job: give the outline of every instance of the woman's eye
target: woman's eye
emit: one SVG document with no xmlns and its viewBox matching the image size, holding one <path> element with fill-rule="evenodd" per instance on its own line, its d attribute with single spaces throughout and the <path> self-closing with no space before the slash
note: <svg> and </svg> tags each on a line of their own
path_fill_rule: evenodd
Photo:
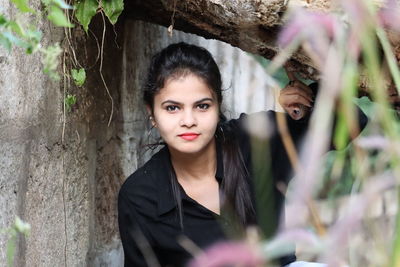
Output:
<svg viewBox="0 0 400 267">
<path fill-rule="evenodd" d="M 166 107 L 166 110 L 169 112 L 173 112 L 178 110 L 180 108 L 177 106 L 170 105 Z"/>
<path fill-rule="evenodd" d="M 208 104 L 202 103 L 204 104 L 199 104 L 197 107 L 200 109 L 205 110 L 209 108 L 211 106 Z"/>
</svg>

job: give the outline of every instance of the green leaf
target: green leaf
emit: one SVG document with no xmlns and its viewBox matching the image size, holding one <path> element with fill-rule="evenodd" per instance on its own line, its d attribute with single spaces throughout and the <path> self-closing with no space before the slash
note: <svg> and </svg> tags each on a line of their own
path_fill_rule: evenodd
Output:
<svg viewBox="0 0 400 267">
<path fill-rule="evenodd" d="M 10 46 L 14 45 L 19 47 L 24 48 L 27 54 L 32 54 L 35 49 L 37 49 L 39 42 L 34 41 L 30 40 L 26 36 L 22 36 L 23 39 L 19 38 L 15 36 L 10 32 L 3 32 L 2 34 L 4 38 L 2 38 L 1 42 L 10 52 L 11 47 Z M 5 39 L 9 41 L 5 41 L 5 40 Z"/>
<path fill-rule="evenodd" d="M 66 108 L 68 112 L 71 111 L 72 106 L 75 104 L 76 104 L 76 97 L 77 96 L 68 94 L 65 98 L 64 100 Z"/>
<path fill-rule="evenodd" d="M 55 25 L 61 27 L 67 27 L 71 28 L 75 26 L 69 22 L 62 10 L 58 7 L 53 5 L 54 6 L 50 6 L 47 18 Z"/>
<path fill-rule="evenodd" d="M 28 0 L 11 0 L 20 11 L 25 13 L 26 12 L 35 13 L 35 11 L 29 7 L 28 2 Z"/>
<path fill-rule="evenodd" d="M 62 0 L 52 0 L 52 3 L 56 4 L 59 7 L 63 9 L 73 9 L 73 6 L 70 5 L 66 3 Z"/>
<path fill-rule="evenodd" d="M 23 221 L 18 217 L 16 217 L 15 225 L 15 229 L 20 233 L 25 234 L 23 235 L 28 235 L 31 229 L 31 228 L 30 224 Z"/>
<path fill-rule="evenodd" d="M 86 73 L 84 69 L 82 68 L 78 70 L 74 69 L 71 70 L 71 73 L 75 83 L 78 86 L 82 86 L 84 83 L 86 79 Z"/>
<path fill-rule="evenodd" d="M 340 150 L 344 149 L 348 143 L 348 136 L 349 134 L 348 129 L 346 123 L 346 115 L 341 112 L 340 111 L 335 131 L 334 138 L 334 143 L 337 149 Z"/>
<path fill-rule="evenodd" d="M 4 32 L 2 33 L 5 38 L 13 45 L 15 45 L 17 46 L 26 48 L 26 44 L 21 40 L 15 36 L 10 32 Z"/>
<path fill-rule="evenodd" d="M 8 25 L 10 28 L 12 30 L 21 37 L 25 37 L 25 32 L 22 26 L 16 21 L 9 21 L 9 24 Z"/>
<path fill-rule="evenodd" d="M 12 236 L 9 240 L 7 244 L 7 260 L 8 266 L 13 266 L 14 259 L 15 247 L 15 236 Z"/>
<path fill-rule="evenodd" d="M 367 96 L 362 96 L 364 97 L 353 99 L 353 100 L 358 107 L 363 111 L 369 119 L 373 118 L 374 114 L 377 114 L 376 103 L 372 102 Z"/>
<path fill-rule="evenodd" d="M 12 47 L 12 43 L 1 33 L 0 34 L 0 45 L 4 47 L 8 52 L 10 52 Z"/>
<path fill-rule="evenodd" d="M 35 41 L 33 42 L 39 43 L 42 37 L 42 32 L 37 30 L 38 29 L 33 28 L 32 29 L 28 29 L 26 32 L 26 37 L 30 40 Z"/>
<path fill-rule="evenodd" d="M 62 52 L 62 50 L 57 42 L 56 44 L 52 46 L 48 46 L 46 49 L 42 49 L 42 63 L 44 67 L 43 70 L 44 73 L 48 74 L 50 78 L 54 80 L 58 80 L 59 76 L 56 70 L 59 64 L 59 56 Z"/>
<path fill-rule="evenodd" d="M 42 35 L 42 33 L 33 27 L 29 29 L 25 30 L 22 26 L 18 21 L 9 21 L 6 26 L 10 31 L 11 29 L 12 33 L 11 32 L 7 33 L 5 33 L 5 37 L 13 44 L 22 48 L 26 49 L 26 53 L 31 54 L 37 49 L 38 49 L 39 45 Z M 18 37 L 14 36 L 15 33 Z"/>
<path fill-rule="evenodd" d="M 1 26 L 6 24 L 8 21 L 4 15 L 0 14 L 0 24 Z"/>
<path fill-rule="evenodd" d="M 81 24 L 86 32 L 88 31 L 88 25 L 89 25 L 92 18 L 96 13 L 99 5 L 97 0 L 83 0 L 77 4 L 76 7 L 76 11 L 75 15 L 80 24 Z"/>
<path fill-rule="evenodd" d="M 106 15 L 111 23 L 114 24 L 117 22 L 118 18 L 122 12 L 124 8 L 124 4 L 123 0 L 102 0 L 101 4 Z"/>
<path fill-rule="evenodd" d="M 41 0 L 41 2 L 42 2 L 44 6 L 49 7 L 51 4 L 52 0 Z"/>
</svg>

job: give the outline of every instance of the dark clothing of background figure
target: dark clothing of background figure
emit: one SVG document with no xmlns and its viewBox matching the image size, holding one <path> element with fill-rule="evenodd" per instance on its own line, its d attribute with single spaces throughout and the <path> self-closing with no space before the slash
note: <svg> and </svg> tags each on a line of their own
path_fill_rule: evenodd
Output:
<svg viewBox="0 0 400 267">
<path fill-rule="evenodd" d="M 162 266 L 184 266 L 192 256 L 177 242 L 180 237 L 184 236 L 191 240 L 200 248 L 205 248 L 219 241 L 226 240 L 228 232 L 235 232 L 235 225 L 221 209 L 221 215 L 215 214 L 186 195 L 184 189 L 180 187 L 183 211 L 183 230 L 181 229 L 177 205 L 173 197 L 170 179 L 170 174 L 173 170 L 170 159 L 168 148 L 164 147 L 149 160 L 144 166 L 140 168 L 127 179 L 120 190 L 118 202 L 118 213 L 120 233 L 125 255 L 125 266 L 131 266 L 136 267 L 147 266 L 145 259 L 152 259 L 152 255 L 157 255 L 157 259 Z M 229 127 L 234 133 L 243 156 L 246 167 L 250 172 L 249 184 L 251 189 L 253 205 L 256 207 L 258 223 L 266 236 L 272 236 L 277 229 L 285 196 L 275 186 L 279 183 L 287 184 L 292 171 L 291 165 L 277 128 L 275 112 L 269 111 L 248 115 L 241 114 L 240 118 L 228 121 Z M 245 121 L 251 116 L 258 116 L 267 123 L 269 138 L 265 139 L 250 137 L 244 126 Z M 294 142 L 298 148 L 307 130 L 308 118 L 296 122 L 286 115 L 289 130 Z M 217 152 L 217 163 L 216 178 L 220 185 L 224 178 L 221 145 L 217 138 L 216 146 Z M 289 255 L 280 259 L 281 266 L 295 261 L 295 255 Z M 366 118 L 361 118 L 361 128 L 366 124 Z M 254 181 L 261 181 L 257 183 L 255 188 Z M 263 217 L 258 213 L 263 212 Z"/>
</svg>

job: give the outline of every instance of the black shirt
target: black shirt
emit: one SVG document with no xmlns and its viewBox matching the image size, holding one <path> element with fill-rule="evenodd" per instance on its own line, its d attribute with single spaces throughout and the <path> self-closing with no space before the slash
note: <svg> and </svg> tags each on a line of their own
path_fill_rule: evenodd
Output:
<svg viewBox="0 0 400 267">
<path fill-rule="evenodd" d="M 226 231 L 233 222 L 209 210 L 192 199 L 185 193 L 182 187 L 179 188 L 182 200 L 183 220 L 183 230 L 181 226 L 177 205 L 172 193 L 171 178 L 172 167 L 168 148 L 165 146 L 146 163 L 128 178 L 120 189 L 118 201 L 118 214 L 120 234 L 125 254 L 125 266 L 132 266 L 136 267 L 147 266 L 146 260 L 154 260 L 155 254 L 161 266 L 184 266 L 192 256 L 179 244 L 178 239 L 183 235 L 190 239 L 200 248 L 205 248 L 219 241 L 227 239 Z M 251 191 L 254 204 L 257 208 L 258 223 L 266 235 L 270 236 L 274 234 L 279 222 L 284 196 L 278 189 L 276 185 L 281 182 L 287 184 L 292 170 L 286 151 L 276 127 L 276 113 L 271 111 L 247 115 L 241 115 L 239 119 L 231 120 L 227 123 L 229 127 L 234 133 L 242 154 L 246 168 L 250 170 L 250 179 Z M 269 135 L 267 139 L 250 137 L 244 125 L 249 116 L 258 116 L 267 123 Z M 301 121 L 295 121 L 286 115 L 289 131 L 296 146 L 298 146 L 306 132 L 309 118 Z M 224 178 L 221 146 L 218 140 L 216 144 L 217 154 L 217 163 L 216 178 L 220 185 Z M 281 259 L 281 265 L 288 264 L 296 260 L 294 255 L 290 255 Z M 254 188 L 256 179 L 263 181 Z"/>
</svg>

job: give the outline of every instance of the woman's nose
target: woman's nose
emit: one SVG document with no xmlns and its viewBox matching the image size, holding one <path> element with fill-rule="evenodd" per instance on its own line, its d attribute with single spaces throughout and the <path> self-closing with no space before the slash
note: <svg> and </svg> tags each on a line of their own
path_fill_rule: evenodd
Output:
<svg viewBox="0 0 400 267">
<path fill-rule="evenodd" d="M 180 126 L 191 127 L 196 125 L 197 123 L 197 121 L 195 117 L 195 114 L 193 114 L 193 111 L 185 111 L 182 118 L 181 117 Z"/>
</svg>

